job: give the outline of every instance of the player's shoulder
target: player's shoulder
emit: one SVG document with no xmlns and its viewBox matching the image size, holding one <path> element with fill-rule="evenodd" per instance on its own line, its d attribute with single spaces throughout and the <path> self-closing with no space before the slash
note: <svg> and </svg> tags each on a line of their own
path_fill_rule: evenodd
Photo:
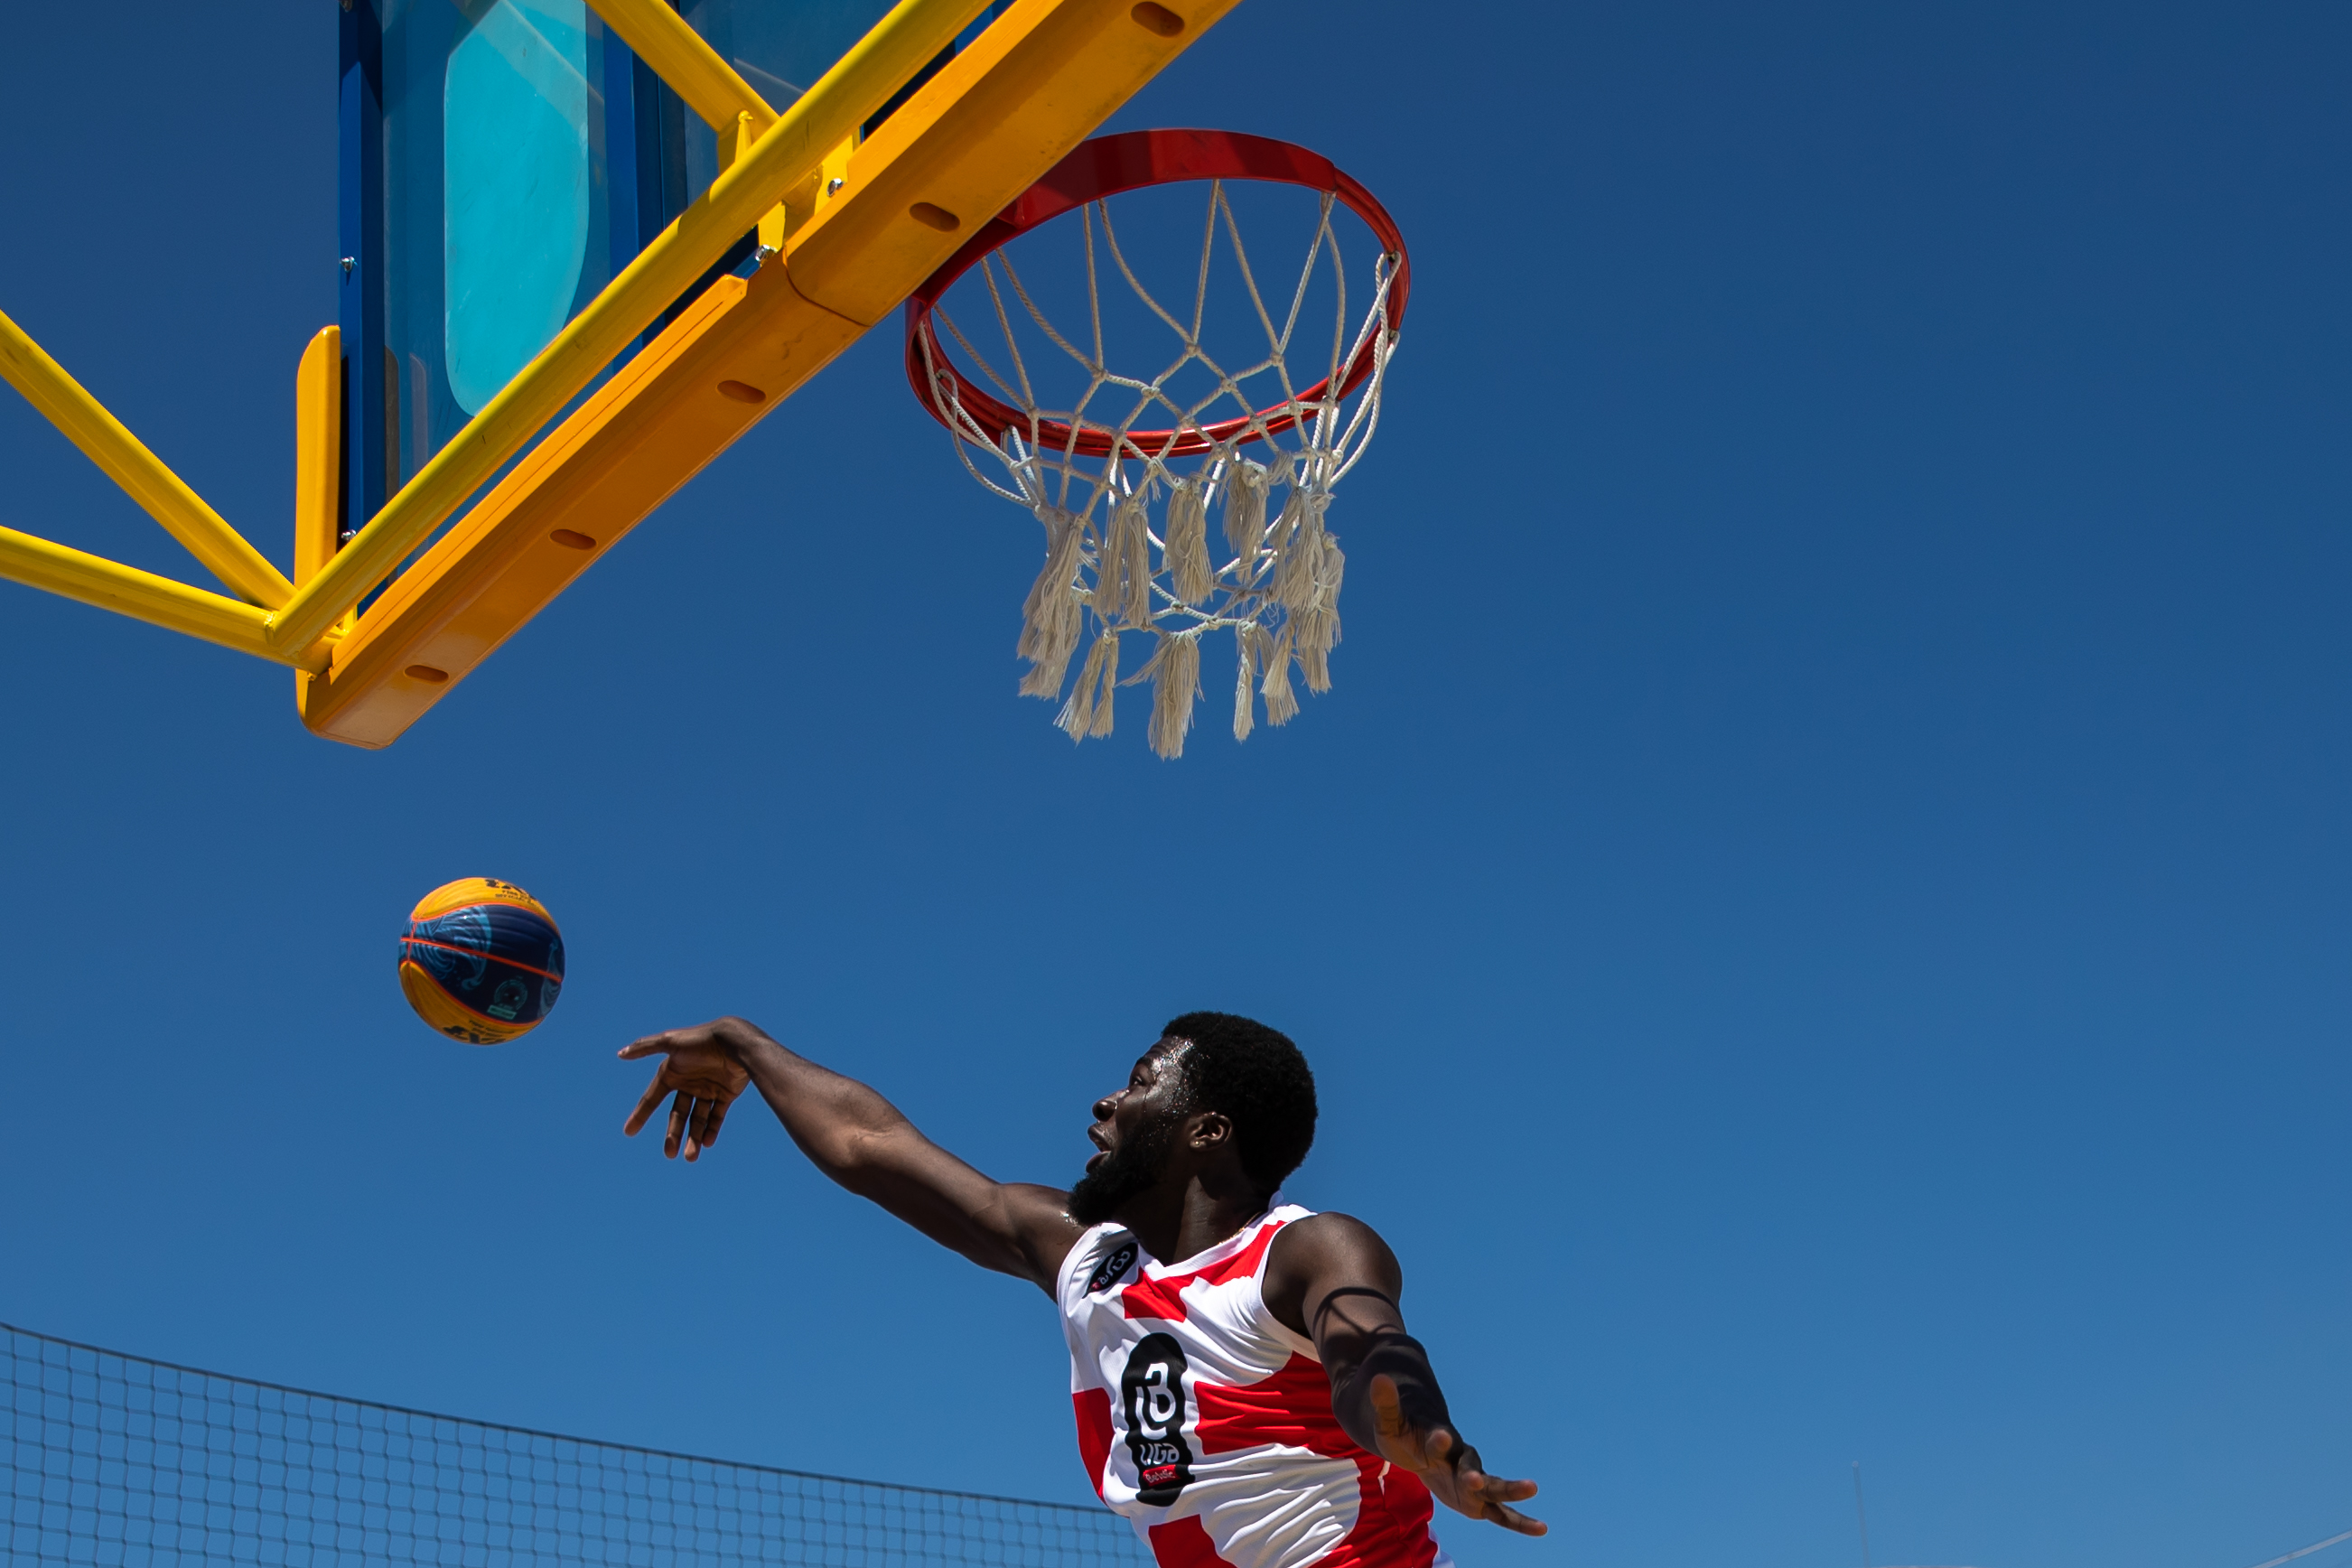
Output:
<svg viewBox="0 0 2352 1568">
<path fill-rule="evenodd" d="M 1369 1292 L 1393 1301 L 1402 1288 L 1402 1273 L 1392 1251 L 1372 1226 L 1344 1213 L 1326 1212 L 1305 1216 L 1282 1227 L 1270 1247 L 1261 1285 L 1262 1300 L 1276 1321 L 1311 1342 L 1314 1338 L 1306 1316 L 1311 1305 L 1342 1292 Z"/>
<path fill-rule="evenodd" d="M 1339 1211 L 1324 1211 L 1305 1215 L 1284 1226 L 1276 1234 L 1269 1250 L 1268 1265 L 1284 1272 L 1318 1272 L 1327 1268 L 1365 1264 L 1394 1270 L 1396 1264 L 1392 1250 L 1370 1223 Z"/>
<path fill-rule="evenodd" d="M 1302 1214 L 1284 1226 L 1285 1232 L 1294 1236 L 1319 1238 L 1343 1239 L 1379 1238 L 1374 1227 L 1356 1216 L 1334 1209 Z"/>
</svg>

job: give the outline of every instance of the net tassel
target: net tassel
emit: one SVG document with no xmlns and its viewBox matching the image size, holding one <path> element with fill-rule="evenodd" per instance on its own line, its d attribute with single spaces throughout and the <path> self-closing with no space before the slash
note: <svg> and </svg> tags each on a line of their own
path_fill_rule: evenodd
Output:
<svg viewBox="0 0 2352 1568">
<path fill-rule="evenodd" d="M 1329 652 L 1339 641 L 1341 633 L 1338 604 L 1346 563 L 1336 534 L 1325 533 L 1322 538 L 1312 603 L 1297 619 L 1299 658 L 1309 691 L 1319 694 L 1329 690 L 1331 684 L 1328 664 Z"/>
<path fill-rule="evenodd" d="M 1081 668 L 1076 683 L 1055 721 L 1076 742 L 1090 736 L 1104 736 L 1112 732 L 1113 690 L 1117 680 L 1118 641 L 1116 633 L 1107 632 L 1097 640 Z"/>
<path fill-rule="evenodd" d="M 1078 550 L 1083 532 L 1076 518 L 1063 509 L 1042 506 L 1036 511 L 1047 532 L 1046 559 L 1024 602 L 1023 628 L 1016 647 L 1017 655 L 1031 664 L 1018 689 L 1022 694 L 1048 700 L 1059 695 L 1082 627 L 1083 612 L 1075 584 Z"/>
<path fill-rule="evenodd" d="M 1289 682 L 1289 668 L 1292 647 L 1292 631 L 1286 626 L 1267 658 L 1260 690 L 1265 700 L 1267 723 L 1274 726 L 1284 725 L 1298 712 L 1298 704 Z M 1267 634 L 1260 627 L 1258 635 L 1263 639 Z"/>
<path fill-rule="evenodd" d="M 1163 560 L 1171 576 L 1172 595 L 1183 605 L 1198 605 L 1213 591 L 1214 578 L 1206 542 L 1206 492 L 1200 483 L 1187 479 L 1177 484 L 1168 501 Z"/>
<path fill-rule="evenodd" d="M 1275 604 L 1292 610 L 1301 563 L 1303 542 L 1297 536 L 1303 505 L 1299 492 L 1294 490 L 1268 531 L 1266 546 L 1273 558 L 1267 590 Z"/>
<path fill-rule="evenodd" d="M 1227 481 L 1223 526 L 1225 541 L 1234 552 L 1244 582 L 1254 574 L 1257 554 L 1265 535 L 1267 469 L 1248 458 L 1238 458 L 1233 463 Z"/>
<path fill-rule="evenodd" d="M 1276 557 L 1270 585 L 1271 597 L 1294 616 L 1309 608 L 1314 601 L 1324 542 L 1322 517 L 1328 496 L 1295 488 L 1288 498 L 1271 531 L 1271 542 Z"/>
<path fill-rule="evenodd" d="M 1309 691 L 1319 693 L 1329 690 L 1328 653 L 1340 638 L 1337 603 L 1345 558 L 1323 523 L 1329 493 L 1294 489 L 1274 531 L 1279 553 L 1271 585 L 1271 597 L 1286 610 L 1288 629 L 1295 634 L 1295 649 Z"/>
<path fill-rule="evenodd" d="M 1192 719 L 1195 701 L 1199 695 L 1199 642 L 1196 635 L 1162 636 L 1152 657 L 1128 684 L 1151 679 L 1153 689 L 1153 705 L 1148 736 L 1153 751 L 1166 761 L 1181 757 Z"/>
<path fill-rule="evenodd" d="M 1235 638 L 1238 658 L 1238 673 L 1235 692 L 1233 731 L 1236 742 L 1246 741 L 1254 727 L 1254 696 L 1251 684 L 1255 637 L 1260 634 L 1255 626 L 1245 625 L 1236 628 Z"/>
<path fill-rule="evenodd" d="M 1092 721 L 1087 732 L 1091 736 L 1103 737 L 1112 733 L 1114 715 L 1114 693 L 1118 681 L 1119 646 L 1116 634 L 1102 638 L 1103 663 Z"/>
<path fill-rule="evenodd" d="M 1148 626 L 1150 616 L 1151 572 L 1149 552 L 1148 514 L 1143 496 L 1139 492 L 1121 497 L 1114 504 L 1102 551 L 1093 597 L 1095 611 L 1107 626 Z"/>
</svg>

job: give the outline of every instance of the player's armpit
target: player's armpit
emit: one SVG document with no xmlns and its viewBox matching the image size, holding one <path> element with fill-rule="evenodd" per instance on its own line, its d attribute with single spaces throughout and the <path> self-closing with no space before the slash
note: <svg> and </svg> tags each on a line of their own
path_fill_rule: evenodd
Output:
<svg viewBox="0 0 2352 1568">
<path fill-rule="evenodd" d="M 1086 1228 L 1067 1214 L 1069 1195 L 1065 1190 L 1034 1184 L 1001 1184 L 999 1188 L 1007 1224 L 1033 1269 L 1031 1279 L 1051 1296 L 1061 1269 Z"/>
</svg>

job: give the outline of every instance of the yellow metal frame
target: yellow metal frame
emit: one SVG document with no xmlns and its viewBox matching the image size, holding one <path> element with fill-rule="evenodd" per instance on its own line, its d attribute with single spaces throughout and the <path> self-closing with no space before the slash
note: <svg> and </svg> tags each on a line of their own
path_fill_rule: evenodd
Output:
<svg viewBox="0 0 2352 1568">
<path fill-rule="evenodd" d="M 313 731 L 363 747 L 386 745 L 641 519 L 912 291 L 960 243 L 1090 132 L 1239 0 L 1130 5 L 1128 0 L 1018 0 L 861 142 L 857 128 L 950 45 L 988 0 L 903 0 L 831 70 L 779 114 L 661 0 L 590 0 L 601 17 L 719 133 L 724 167 L 707 193 L 657 237 L 341 548 L 335 549 L 342 369 L 335 328 L 312 340 L 299 369 L 295 576 L 286 579 L 5 316 L 0 316 L 0 372 L 240 597 L 234 599 L 1 529 L 0 574 L 298 668 L 298 706 Z M 751 279 L 721 278 L 542 441 L 354 621 L 352 609 L 749 231 L 757 229 L 765 261 Z"/>
<path fill-rule="evenodd" d="M 0 314 L 0 374 L 241 599 L 272 608 L 285 604 L 294 590 L 285 577 L 5 314 Z"/>
<path fill-rule="evenodd" d="M 323 670 L 328 663 L 324 647 L 291 658 L 270 647 L 267 640 L 268 612 L 243 602 L 13 530 L 0 529 L 0 576 L 267 658 Z"/>
</svg>

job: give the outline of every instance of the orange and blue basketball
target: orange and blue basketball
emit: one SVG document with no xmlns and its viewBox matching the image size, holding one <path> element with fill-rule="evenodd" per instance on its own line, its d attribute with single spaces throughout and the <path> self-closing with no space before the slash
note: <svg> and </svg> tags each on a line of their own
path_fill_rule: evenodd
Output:
<svg viewBox="0 0 2352 1568">
<path fill-rule="evenodd" d="M 415 908 L 400 942 L 399 968 L 402 988 L 414 1011 L 435 1029 L 454 1038 L 478 1045 L 499 1044 L 523 1035 L 541 1022 L 558 1001 L 564 974 L 564 952 L 560 931 L 549 911 L 520 887 L 493 879 L 469 878 L 436 889 Z"/>
</svg>

